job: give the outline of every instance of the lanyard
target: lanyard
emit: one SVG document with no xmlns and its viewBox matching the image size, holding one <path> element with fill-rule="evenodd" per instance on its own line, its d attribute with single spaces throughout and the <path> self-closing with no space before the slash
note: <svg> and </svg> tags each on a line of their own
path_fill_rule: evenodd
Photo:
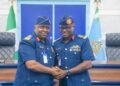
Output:
<svg viewBox="0 0 120 86">
<path fill-rule="evenodd" d="M 44 48 L 43 57 L 43 61 L 44 63 L 48 63 L 48 57 L 46 53 L 46 50 Z"/>
</svg>

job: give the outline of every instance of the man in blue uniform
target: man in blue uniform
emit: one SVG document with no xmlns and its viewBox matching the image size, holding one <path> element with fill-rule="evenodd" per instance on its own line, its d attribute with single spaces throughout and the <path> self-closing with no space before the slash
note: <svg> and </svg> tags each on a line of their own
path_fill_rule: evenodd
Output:
<svg viewBox="0 0 120 86">
<path fill-rule="evenodd" d="M 92 67 L 91 62 L 91 61 L 95 59 L 94 58 L 92 50 L 88 39 L 86 36 L 76 35 L 74 33 L 74 23 L 72 17 L 68 16 L 66 16 L 62 18 L 60 22 L 60 31 L 62 35 L 62 37 L 55 41 L 54 46 L 57 56 L 58 62 L 59 67 L 62 69 L 60 75 L 56 76 L 57 79 L 60 79 L 60 86 L 91 86 L 91 81 L 89 76 L 88 69 Z"/>
<path fill-rule="evenodd" d="M 33 35 L 29 35 L 23 39 L 20 43 L 19 48 L 19 55 L 18 66 L 16 74 L 16 78 L 15 81 L 14 86 L 53 86 L 53 76 L 55 76 L 59 74 L 58 70 L 54 67 L 54 60 L 55 54 L 53 49 L 50 43 L 48 42 L 47 37 L 49 33 L 50 29 L 50 22 L 48 18 L 46 17 L 38 17 L 35 23 L 34 28 L 34 33 Z"/>
</svg>

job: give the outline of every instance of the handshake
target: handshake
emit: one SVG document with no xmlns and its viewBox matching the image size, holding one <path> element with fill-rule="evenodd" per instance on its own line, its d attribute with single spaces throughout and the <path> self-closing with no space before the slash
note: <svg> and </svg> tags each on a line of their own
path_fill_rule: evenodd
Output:
<svg viewBox="0 0 120 86">
<path fill-rule="evenodd" d="M 64 78 L 67 74 L 67 71 L 65 70 L 60 69 L 59 67 L 55 66 L 56 67 L 52 67 L 51 72 L 51 73 L 54 77 L 56 79 L 60 79 Z"/>
</svg>

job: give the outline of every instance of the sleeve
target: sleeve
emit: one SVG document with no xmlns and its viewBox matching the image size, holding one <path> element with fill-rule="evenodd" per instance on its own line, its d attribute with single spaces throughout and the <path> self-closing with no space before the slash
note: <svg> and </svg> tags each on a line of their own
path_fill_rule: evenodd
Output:
<svg viewBox="0 0 120 86">
<path fill-rule="evenodd" d="M 35 48 L 31 45 L 29 44 L 21 43 L 19 47 L 19 58 L 22 58 L 23 61 L 34 60 L 36 60 Z"/>
<path fill-rule="evenodd" d="M 94 60 L 94 57 L 92 49 L 90 45 L 89 39 L 87 38 L 83 43 L 82 47 L 81 51 L 82 49 L 82 60 Z"/>
</svg>

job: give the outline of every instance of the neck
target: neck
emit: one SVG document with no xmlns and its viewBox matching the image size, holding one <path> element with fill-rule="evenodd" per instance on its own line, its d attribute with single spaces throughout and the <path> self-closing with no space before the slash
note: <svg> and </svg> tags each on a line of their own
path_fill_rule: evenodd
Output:
<svg viewBox="0 0 120 86">
<path fill-rule="evenodd" d="M 46 42 L 46 38 L 40 38 L 42 42 L 46 43 L 44 42 Z"/>
<path fill-rule="evenodd" d="M 67 42 L 72 38 L 72 35 L 68 36 L 70 37 L 63 37 L 63 39 L 66 43 Z"/>
</svg>

